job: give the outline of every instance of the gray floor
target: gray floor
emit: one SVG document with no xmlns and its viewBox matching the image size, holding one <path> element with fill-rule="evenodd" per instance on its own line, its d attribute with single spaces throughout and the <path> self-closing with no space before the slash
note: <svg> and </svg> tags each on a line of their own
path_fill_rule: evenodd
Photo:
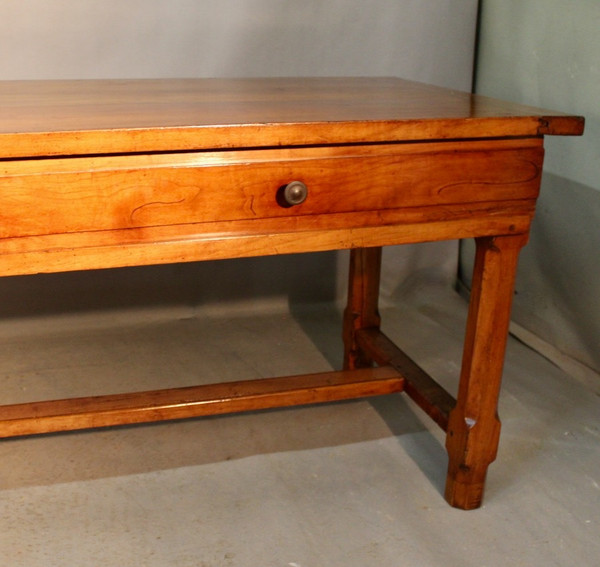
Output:
<svg viewBox="0 0 600 567">
<path fill-rule="evenodd" d="M 498 460 L 490 468 L 485 503 L 478 511 L 462 512 L 448 507 L 442 497 L 446 463 L 441 432 L 403 395 L 326 405 L 186 421 L 8 440 L 0 442 L 0 564 L 10 566 L 275 566 L 281 567 L 374 566 L 595 566 L 600 564 L 600 382 L 582 384 L 513 338 L 509 344 L 501 406 L 503 432 Z M 340 365 L 339 313 L 330 305 L 295 307 L 290 314 L 284 302 L 197 311 L 181 308 L 5 321 L 0 324 L 2 398 L 8 402 L 197 383 L 199 374 L 206 382 L 318 371 Z M 466 308 L 463 300 L 447 290 L 428 288 L 408 295 L 405 301 L 384 308 L 385 331 L 449 388 L 455 387 Z"/>
</svg>

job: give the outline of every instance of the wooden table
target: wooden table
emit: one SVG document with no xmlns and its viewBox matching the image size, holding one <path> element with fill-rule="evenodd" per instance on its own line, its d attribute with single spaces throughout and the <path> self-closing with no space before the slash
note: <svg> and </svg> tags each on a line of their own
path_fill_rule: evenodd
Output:
<svg viewBox="0 0 600 567">
<path fill-rule="evenodd" d="M 341 371 L 182 388 L 0 406 L 0 436 L 6 437 L 162 420 L 354 398 L 404 391 L 446 432 L 449 463 L 445 498 L 456 507 L 470 509 L 481 504 L 487 467 L 495 459 L 500 429 L 497 407 L 517 257 L 528 236 L 540 184 L 544 135 L 577 135 L 583 132 L 583 119 L 397 79 L 303 79 L 0 82 L 0 276 L 346 249 L 351 250 L 348 302 L 344 319 L 345 367 Z M 475 237 L 477 248 L 460 383 L 456 400 L 381 333 L 378 303 L 381 246 Z"/>
</svg>

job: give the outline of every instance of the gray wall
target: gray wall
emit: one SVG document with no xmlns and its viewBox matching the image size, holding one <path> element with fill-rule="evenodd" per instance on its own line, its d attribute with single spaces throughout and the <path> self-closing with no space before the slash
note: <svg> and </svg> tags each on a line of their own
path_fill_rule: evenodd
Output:
<svg viewBox="0 0 600 567">
<path fill-rule="evenodd" d="M 595 369 L 600 368 L 600 2 L 595 0 L 482 0 L 479 53 L 476 69 L 476 89 L 479 93 L 586 116 L 586 130 L 583 138 L 547 137 L 545 165 L 541 195 L 530 243 L 522 253 L 517 282 L 513 317 L 516 322 L 555 346 L 561 351 Z M 469 274 L 472 260 L 471 246 L 466 244 L 461 262 L 464 273 Z"/>
<path fill-rule="evenodd" d="M 314 75 L 393 75 L 468 90 L 471 84 L 477 0 L 149 0 L 23 0 L 0 2 L 0 79 L 36 79 L 83 78 Z M 60 311 L 153 304 L 162 302 L 211 303 L 232 299 L 278 296 L 295 301 L 336 298 L 344 287 L 342 274 L 345 256 L 333 253 L 282 259 L 260 259 L 71 274 L 0 279 L 0 316 L 12 316 Z M 457 267 L 457 243 L 423 245 L 390 250 L 385 290 L 392 294 L 408 279 L 421 275 L 452 280 Z"/>
<path fill-rule="evenodd" d="M 333 75 L 396 75 L 460 88 L 470 86 L 476 5 L 474 0 L 295 0 L 20 0 L 1 2 L 0 71 L 1 79 L 131 77 Z"/>
</svg>

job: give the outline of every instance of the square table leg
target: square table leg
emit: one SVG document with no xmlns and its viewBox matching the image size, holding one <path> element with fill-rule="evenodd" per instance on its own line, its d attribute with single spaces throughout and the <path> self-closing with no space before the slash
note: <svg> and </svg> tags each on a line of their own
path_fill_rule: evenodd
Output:
<svg viewBox="0 0 600 567">
<path fill-rule="evenodd" d="M 344 354 L 344 369 L 353 369 L 372 366 L 374 361 L 357 344 L 357 332 L 362 329 L 371 328 L 379 329 L 381 320 L 378 308 L 382 251 L 381 246 L 371 248 L 360 248 L 351 250 L 350 257 L 348 297 L 347 305 L 344 314 L 344 323 L 343 336 L 345 349 Z"/>
<path fill-rule="evenodd" d="M 351 252 L 348 301 L 344 316 L 345 369 L 352 369 L 371 366 L 375 363 L 392 364 L 406 379 L 405 391 L 446 431 L 446 446 L 449 460 L 445 496 L 452 506 L 463 509 L 473 509 L 481 505 L 488 466 L 495 459 L 499 440 L 500 426 L 497 410 L 518 257 L 520 250 L 527 240 L 527 234 L 475 238 L 477 249 L 464 345 L 461 375 L 456 400 L 381 333 L 378 303 L 381 261 L 381 248 L 356 249 Z"/>
<path fill-rule="evenodd" d="M 449 462 L 445 493 L 446 500 L 453 506 L 464 509 L 472 509 L 481 506 L 487 469 L 496 456 L 500 432 L 500 423 L 497 410 L 510 317 L 518 255 L 528 237 L 522 234 L 513 236 L 485 237 L 476 239 L 476 254 L 463 354 L 463 359 L 456 406 L 450 413 L 446 439 Z"/>
</svg>

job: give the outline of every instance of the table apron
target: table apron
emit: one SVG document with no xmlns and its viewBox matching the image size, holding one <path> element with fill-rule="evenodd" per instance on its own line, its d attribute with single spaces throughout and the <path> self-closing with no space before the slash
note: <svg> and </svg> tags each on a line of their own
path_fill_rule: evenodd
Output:
<svg viewBox="0 0 600 567">
<path fill-rule="evenodd" d="M 542 140 L 538 138 L 520 139 L 252 150 L 20 160 L 0 162 L 0 276 L 280 254 L 365 247 L 528 232 L 538 194 L 543 160 Z M 288 206 L 280 200 L 281 188 L 293 181 L 301 181 L 308 189 L 308 197 L 300 205 Z"/>
</svg>

